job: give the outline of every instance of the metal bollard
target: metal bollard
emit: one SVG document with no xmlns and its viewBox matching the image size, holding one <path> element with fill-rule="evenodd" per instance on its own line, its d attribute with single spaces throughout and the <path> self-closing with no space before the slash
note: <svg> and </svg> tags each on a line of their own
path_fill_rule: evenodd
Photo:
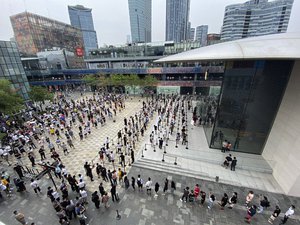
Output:
<svg viewBox="0 0 300 225">
<path fill-rule="evenodd" d="M 175 157 L 175 160 L 174 165 L 177 165 L 177 157 Z"/>
<path fill-rule="evenodd" d="M 164 157 L 164 153 L 163 156 L 162 162 L 165 162 Z"/>
<path fill-rule="evenodd" d="M 154 146 L 153 152 L 156 152 L 155 145 Z"/>
<path fill-rule="evenodd" d="M 142 158 L 144 158 L 143 149 L 142 150 Z"/>
<path fill-rule="evenodd" d="M 145 144 L 145 146 L 144 150 L 147 151 L 146 145 L 148 144 Z"/>
<path fill-rule="evenodd" d="M 188 141 L 186 141 L 186 149 L 188 149 Z"/>
<path fill-rule="evenodd" d="M 164 153 L 166 154 L 167 153 L 166 150 L 166 146 L 164 146 Z"/>
</svg>

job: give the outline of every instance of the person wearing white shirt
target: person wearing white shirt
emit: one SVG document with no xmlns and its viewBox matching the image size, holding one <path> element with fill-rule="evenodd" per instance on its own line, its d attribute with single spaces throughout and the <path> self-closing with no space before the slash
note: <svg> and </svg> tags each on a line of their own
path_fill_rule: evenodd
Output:
<svg viewBox="0 0 300 225">
<path fill-rule="evenodd" d="M 149 176 L 148 180 L 145 185 L 147 190 L 147 194 L 150 195 L 151 195 L 152 183 L 152 181 L 150 177 Z"/>
<path fill-rule="evenodd" d="M 41 194 L 41 190 L 37 181 L 33 179 L 31 179 L 31 181 L 30 185 L 34 190 L 34 191 L 37 195 L 39 191 Z"/>
<path fill-rule="evenodd" d="M 81 190 L 85 188 L 85 182 L 81 179 L 80 179 L 78 184 L 78 188 Z"/>
<path fill-rule="evenodd" d="M 296 206 L 292 205 L 291 206 L 286 212 L 284 216 L 283 221 L 282 219 L 280 224 L 285 224 L 287 222 L 288 218 L 294 214 L 295 207 Z"/>
<path fill-rule="evenodd" d="M 84 190 L 80 190 L 80 194 L 84 204 L 85 203 L 87 202 L 87 192 Z"/>
</svg>

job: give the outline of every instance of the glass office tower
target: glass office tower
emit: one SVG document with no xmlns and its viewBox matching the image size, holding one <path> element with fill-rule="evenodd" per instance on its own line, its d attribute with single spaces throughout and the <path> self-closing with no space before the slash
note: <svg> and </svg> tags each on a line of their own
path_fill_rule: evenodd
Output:
<svg viewBox="0 0 300 225">
<path fill-rule="evenodd" d="M 0 79 L 6 79 L 10 80 L 14 87 L 17 91 L 25 100 L 29 100 L 28 93 L 29 89 L 29 84 L 22 64 L 17 46 L 15 42 L 5 41 L 0 41 Z"/>
<path fill-rule="evenodd" d="M 188 27 L 189 20 L 190 4 L 190 0 L 167 0 L 166 3 L 166 35 L 165 37 L 166 41 L 173 41 L 179 43 L 177 42 L 186 41 L 189 37 L 189 33 L 190 31 Z"/>
<path fill-rule="evenodd" d="M 132 42 L 136 43 L 143 42 L 147 42 L 145 43 L 151 42 L 152 28 L 151 24 L 152 20 L 152 0 L 128 0 L 129 13 L 130 19 L 131 34 L 131 38 Z"/>
<path fill-rule="evenodd" d="M 206 125 L 204 128 L 210 147 L 215 148 L 221 148 L 224 140 L 231 142 L 233 151 L 238 151 L 256 154 L 261 154 L 276 116 L 280 103 L 286 88 L 291 70 L 293 66 L 293 61 L 285 60 L 278 61 L 274 60 L 251 60 L 247 61 L 241 61 L 227 62 L 221 91 L 217 107 L 216 115 L 212 126 Z"/>
<path fill-rule="evenodd" d="M 81 30 L 83 36 L 84 46 L 86 54 L 91 50 L 96 49 L 98 48 L 97 37 L 96 31 L 95 31 L 93 22 L 92 13 L 92 9 L 86 8 L 84 6 L 80 5 L 75 5 L 77 6 L 68 6 L 68 9 L 71 25 Z"/>
</svg>

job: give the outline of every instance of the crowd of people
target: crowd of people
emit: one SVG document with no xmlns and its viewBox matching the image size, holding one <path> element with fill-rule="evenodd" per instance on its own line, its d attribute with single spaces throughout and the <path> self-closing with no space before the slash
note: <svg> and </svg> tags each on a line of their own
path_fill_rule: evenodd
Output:
<svg viewBox="0 0 300 225">
<path fill-rule="evenodd" d="M 114 123 L 116 115 L 125 108 L 125 95 L 102 94 L 98 93 L 88 97 L 83 97 L 77 100 L 69 99 L 62 96 L 49 105 L 45 105 L 28 114 L 28 119 L 22 116 L 20 121 L 12 120 L 2 128 L 7 132 L 8 136 L 1 148 L 1 157 L 9 166 L 13 165 L 13 168 L 19 177 L 14 179 L 14 183 L 19 192 L 28 191 L 24 182 L 24 174 L 23 165 L 29 162 L 33 168 L 38 164 L 53 173 L 59 182 L 59 187 L 56 189 L 50 186 L 46 190 L 42 190 L 38 180 L 33 177 L 30 181 L 31 190 L 38 195 L 46 193 L 56 213 L 59 223 L 64 225 L 68 224 L 76 217 L 82 225 L 87 223 L 86 206 L 90 199 L 98 210 L 102 204 L 104 208 L 110 208 L 110 201 L 119 202 L 118 188 L 142 192 L 145 187 L 147 195 L 152 196 L 152 188 L 157 198 L 162 188 L 162 195 L 168 193 L 175 194 L 176 186 L 175 181 L 166 179 L 162 185 L 148 177 L 145 182 L 141 175 L 128 177 L 127 166 L 134 163 L 138 140 L 145 138 L 147 128 L 152 127 L 149 132 L 149 139 L 151 146 L 155 151 L 156 144 L 160 150 L 168 146 L 169 135 L 175 133 L 176 146 L 181 145 L 188 147 L 188 111 L 192 111 L 192 99 L 187 96 L 157 96 L 146 102 L 141 100 L 142 108 L 133 115 L 124 119 L 123 129 L 116 131 L 116 138 L 108 137 L 99 145 L 96 158 L 86 162 L 83 166 L 85 174 L 70 174 L 60 155 L 74 154 L 79 142 L 89 138 L 93 130 L 105 125 L 109 119 Z M 197 183 L 193 189 L 186 187 L 180 199 L 185 202 L 198 203 L 202 206 L 207 203 L 207 209 L 213 208 L 216 201 L 215 193 L 206 193 Z M 250 222 L 256 212 L 261 213 L 263 209 L 268 207 L 268 198 L 264 195 L 258 207 L 251 203 L 254 194 L 251 190 L 246 197 L 246 204 L 247 210 L 246 221 Z M 237 191 L 230 196 L 225 192 L 218 204 L 223 211 L 226 206 L 232 210 L 238 201 Z M 3 172 L 1 178 L 1 186 L 0 197 L 3 198 L 1 192 L 5 192 L 9 198 L 12 193 L 12 185 L 9 174 Z M 230 162 L 231 171 L 235 169 L 236 161 L 229 153 L 223 165 L 228 168 Z M 87 177 L 93 183 L 96 179 L 100 179 L 98 189 L 91 192 L 87 189 L 89 184 Z M 14 211 L 15 218 L 22 224 L 27 224 L 25 217 L 21 212 Z M 285 215 L 282 221 L 283 225 L 294 212 L 295 206 L 292 205 Z M 281 211 L 278 205 L 268 221 L 272 223 L 279 215 Z M 149 125 L 157 112 L 157 118 L 153 126 Z M 24 160 L 27 156 L 28 160 Z"/>
</svg>

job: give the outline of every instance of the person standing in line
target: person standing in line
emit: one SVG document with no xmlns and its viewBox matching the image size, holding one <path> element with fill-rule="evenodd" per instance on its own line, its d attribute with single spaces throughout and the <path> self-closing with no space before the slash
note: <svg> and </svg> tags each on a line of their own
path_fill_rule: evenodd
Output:
<svg viewBox="0 0 300 225">
<path fill-rule="evenodd" d="M 102 203 L 103 203 L 105 208 L 109 208 L 110 206 L 108 204 L 109 197 L 107 193 L 105 191 L 105 193 L 102 198 Z"/>
<path fill-rule="evenodd" d="M 103 166 L 99 165 L 99 163 L 96 163 L 96 173 L 98 177 L 99 180 L 100 176 L 100 172 L 101 174 L 102 167 Z"/>
<path fill-rule="evenodd" d="M 280 207 L 277 205 L 276 206 L 274 211 L 268 220 L 269 223 L 272 224 L 273 224 L 273 223 L 278 216 L 280 215 L 281 211 Z"/>
<path fill-rule="evenodd" d="M 101 169 L 101 175 L 102 179 L 106 182 L 108 182 L 107 172 L 105 167 L 103 166 Z"/>
<path fill-rule="evenodd" d="M 126 191 L 128 189 L 130 185 L 129 180 L 127 176 L 124 176 L 124 182 Z"/>
<path fill-rule="evenodd" d="M 221 208 L 219 209 L 224 210 L 224 208 L 228 202 L 228 196 L 225 192 L 222 198 L 220 203 L 219 201 L 219 204 Z"/>
<path fill-rule="evenodd" d="M 138 187 L 139 191 L 142 191 L 143 185 L 143 181 L 141 177 L 139 176 L 141 175 L 138 175 L 137 182 Z"/>
<path fill-rule="evenodd" d="M 235 171 L 235 168 L 237 164 L 237 160 L 236 157 L 234 157 L 231 163 L 231 171 Z"/>
<path fill-rule="evenodd" d="M 186 187 L 183 192 L 183 194 L 181 198 L 180 199 L 181 203 L 183 200 L 184 199 L 185 199 L 184 202 L 187 202 L 189 194 L 189 187 Z"/>
<path fill-rule="evenodd" d="M 174 192 L 176 189 L 176 185 L 174 181 L 172 179 L 171 184 L 171 193 L 174 194 Z"/>
<path fill-rule="evenodd" d="M 104 193 L 105 195 L 105 190 L 103 186 L 103 183 L 100 183 L 98 189 L 99 187 L 99 191 L 102 197 L 103 197 Z"/>
<path fill-rule="evenodd" d="M 116 189 L 116 185 L 113 185 L 111 188 L 111 195 L 113 203 L 114 201 L 118 201 L 118 199 Z"/>
<path fill-rule="evenodd" d="M 156 182 L 155 185 L 155 193 L 154 197 L 157 197 L 158 195 L 159 188 L 160 186 L 158 182 Z"/>
<path fill-rule="evenodd" d="M 46 159 L 44 146 L 41 146 L 39 150 L 39 153 L 41 157 L 41 161 L 44 161 L 42 160 Z"/>
<path fill-rule="evenodd" d="M 28 224 L 25 219 L 25 218 L 24 214 L 21 213 L 16 210 L 12 213 L 14 213 L 15 217 L 16 220 L 23 225 L 24 225 Z"/>
<path fill-rule="evenodd" d="M 147 194 L 151 196 L 151 192 L 152 188 L 151 185 L 152 187 L 152 182 L 150 177 L 149 176 L 148 180 L 145 185 L 146 186 Z"/>
<path fill-rule="evenodd" d="M 203 206 L 206 198 L 206 193 L 205 192 L 201 190 L 200 193 L 201 198 L 200 205 L 201 206 Z"/>
<path fill-rule="evenodd" d="M 229 204 L 228 208 L 231 209 L 232 209 L 237 202 L 237 192 L 234 192 L 232 196 L 229 200 Z"/>
<path fill-rule="evenodd" d="M 265 208 L 266 208 L 270 206 L 270 202 L 269 202 L 267 197 L 265 196 L 261 196 L 260 199 L 261 197 L 260 205 L 259 205 L 257 213 L 262 213 L 264 209 Z"/>
<path fill-rule="evenodd" d="M 87 196 L 88 196 L 86 191 L 83 189 L 81 190 L 80 191 L 80 195 L 83 202 L 83 204 L 87 204 Z"/>
<path fill-rule="evenodd" d="M 245 221 L 249 223 L 251 222 L 251 218 L 255 215 L 257 211 L 256 212 L 257 208 L 256 205 L 253 205 L 249 208 L 248 208 L 246 217 L 245 218 L 246 220 Z"/>
<path fill-rule="evenodd" d="M 94 179 L 93 181 L 93 175 L 91 165 L 88 164 L 86 168 L 86 173 L 89 178 L 90 176 L 90 179 L 93 183 Z"/>
<path fill-rule="evenodd" d="M 164 183 L 163 194 L 164 196 L 165 194 L 168 189 L 169 180 L 166 178 Z"/>
<path fill-rule="evenodd" d="M 96 190 L 92 195 L 92 200 L 91 198 L 92 202 L 94 202 L 96 208 L 99 209 L 100 207 L 100 198 L 97 192 Z"/>
<path fill-rule="evenodd" d="M 254 197 L 254 192 L 253 191 L 249 191 L 246 197 L 246 204 L 245 202 L 246 207 L 248 207 Z"/>
<path fill-rule="evenodd" d="M 214 194 L 210 193 L 209 197 L 208 208 L 209 209 L 211 209 L 213 206 L 215 199 L 216 201 Z"/>
<path fill-rule="evenodd" d="M 134 191 L 135 191 L 135 178 L 133 177 L 131 177 L 131 185 Z"/>
<path fill-rule="evenodd" d="M 125 168 L 126 164 L 125 163 L 125 154 L 124 156 L 123 152 L 121 152 L 120 159 L 121 166 Z"/>
<path fill-rule="evenodd" d="M 196 184 L 194 188 L 195 201 L 196 200 L 197 200 L 198 197 L 200 192 L 200 189 L 198 184 Z"/>
<path fill-rule="evenodd" d="M 291 206 L 286 212 L 284 216 L 283 221 L 282 219 L 280 224 L 285 224 L 287 222 L 288 218 L 294 214 L 295 207 L 296 206 L 292 205 Z"/>
<path fill-rule="evenodd" d="M 63 141 L 61 146 L 63 150 L 65 157 L 68 153 L 69 155 L 69 152 L 67 148 L 67 146 Z"/>
<path fill-rule="evenodd" d="M 33 179 L 31 179 L 31 181 L 30 185 L 33 189 L 36 194 L 38 194 L 38 192 L 41 193 L 41 190 L 39 186 L 37 181 Z"/>
<path fill-rule="evenodd" d="M 135 160 L 134 153 L 133 149 L 131 149 L 131 162 L 132 160 L 131 164 L 133 164 Z"/>
<path fill-rule="evenodd" d="M 35 159 L 32 153 L 30 153 L 29 152 L 28 157 L 32 164 L 32 168 L 33 167 L 37 164 L 35 164 Z"/>
</svg>

